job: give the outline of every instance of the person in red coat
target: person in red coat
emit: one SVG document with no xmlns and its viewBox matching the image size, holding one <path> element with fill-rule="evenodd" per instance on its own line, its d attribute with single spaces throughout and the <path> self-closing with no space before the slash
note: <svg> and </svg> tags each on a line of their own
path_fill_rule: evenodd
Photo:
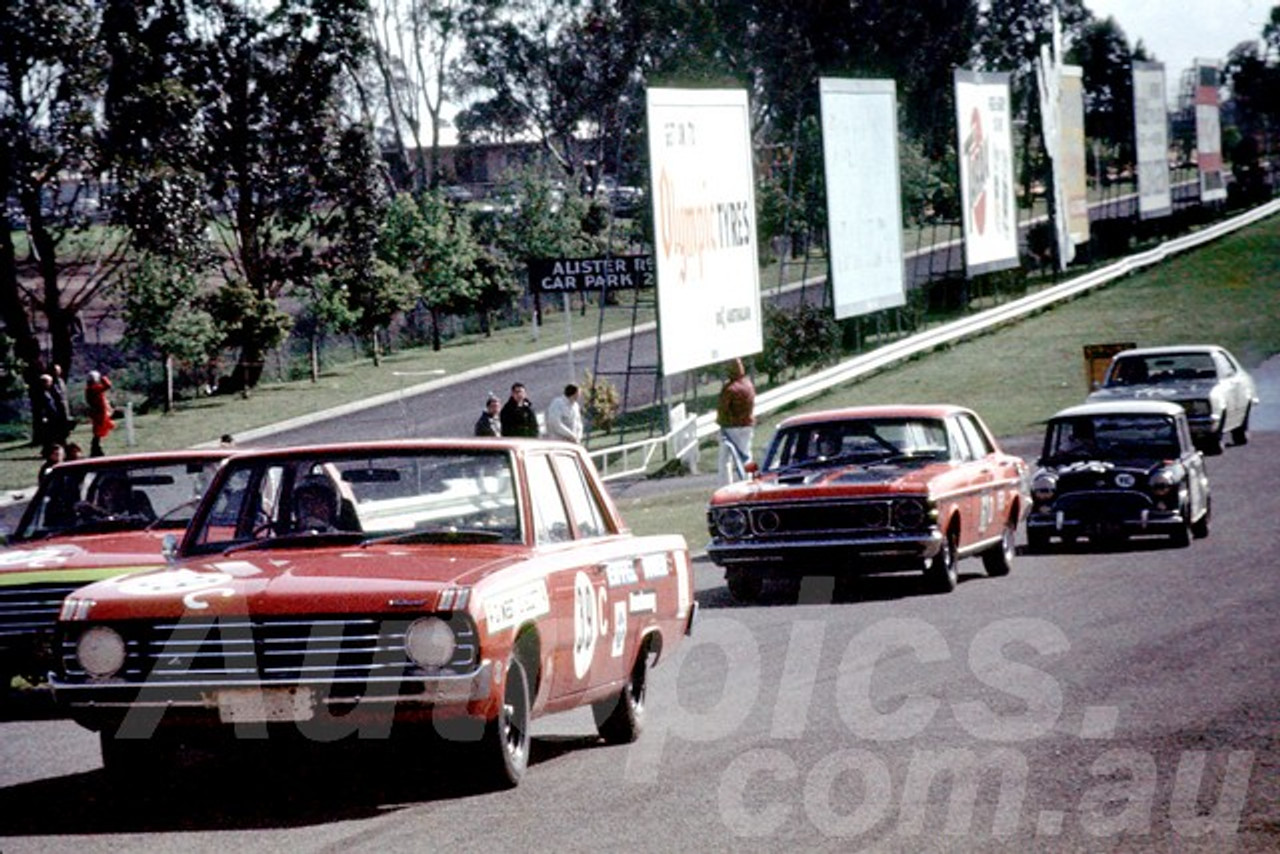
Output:
<svg viewBox="0 0 1280 854">
<path fill-rule="evenodd" d="M 108 377 L 95 370 L 89 372 L 85 392 L 85 399 L 88 406 L 93 435 L 90 456 L 103 456 L 104 452 L 101 443 L 116 426 L 112 418 L 112 406 L 106 395 L 112 386 Z"/>
</svg>

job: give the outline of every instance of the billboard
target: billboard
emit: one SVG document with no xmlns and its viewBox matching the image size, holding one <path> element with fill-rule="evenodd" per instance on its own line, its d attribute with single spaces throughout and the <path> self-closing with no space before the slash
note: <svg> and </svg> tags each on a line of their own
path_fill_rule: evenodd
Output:
<svg viewBox="0 0 1280 854">
<path fill-rule="evenodd" d="M 1078 66 L 1064 65 L 1061 69 L 1060 85 L 1059 140 L 1059 157 L 1054 168 L 1061 168 L 1061 191 L 1065 199 L 1066 221 L 1071 242 L 1075 245 L 1087 242 L 1090 236 L 1087 179 L 1082 68 Z"/>
<path fill-rule="evenodd" d="M 1014 267 L 1019 264 L 1013 166 L 1009 75 L 1005 73 L 981 73 L 956 69 L 955 80 L 962 216 L 965 239 L 966 272 L 973 275 Z"/>
<path fill-rule="evenodd" d="M 763 345 L 757 247 L 754 175 L 747 94 L 744 90 L 702 89 L 648 89 L 646 97 L 653 212 L 658 304 L 659 350 L 663 373 L 667 375 L 760 351 Z"/>
<path fill-rule="evenodd" d="M 1139 205 L 1139 217 L 1143 219 L 1167 216 L 1172 212 L 1172 200 L 1168 159 L 1169 137 L 1164 68 L 1163 64 L 1134 61 L 1133 68 L 1134 117 Z"/>
<path fill-rule="evenodd" d="M 1195 77 L 1196 85 L 1194 98 L 1196 125 L 1197 155 L 1201 201 L 1207 202 L 1225 199 L 1227 195 L 1223 170 L 1219 108 L 1219 70 L 1216 65 L 1200 61 L 1196 63 Z"/>
<path fill-rule="evenodd" d="M 906 303 L 903 251 L 900 175 L 897 144 L 896 88 L 893 80 L 853 80 L 820 78 L 820 98 L 828 216 L 830 265 L 836 319 L 840 319 L 902 305 Z"/>
</svg>

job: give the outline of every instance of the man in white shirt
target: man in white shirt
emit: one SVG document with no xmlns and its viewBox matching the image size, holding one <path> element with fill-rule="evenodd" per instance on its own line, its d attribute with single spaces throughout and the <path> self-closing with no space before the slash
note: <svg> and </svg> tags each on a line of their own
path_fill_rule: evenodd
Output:
<svg viewBox="0 0 1280 854">
<path fill-rule="evenodd" d="M 569 384 L 564 387 L 563 395 L 553 399 L 546 410 L 545 419 L 546 430 L 549 437 L 580 443 L 583 436 L 583 420 L 578 399 L 579 389 L 575 384 Z"/>
</svg>

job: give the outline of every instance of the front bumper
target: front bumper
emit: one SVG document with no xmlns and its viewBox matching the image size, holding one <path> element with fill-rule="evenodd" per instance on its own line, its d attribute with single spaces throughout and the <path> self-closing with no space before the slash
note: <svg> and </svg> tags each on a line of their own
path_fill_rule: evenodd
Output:
<svg viewBox="0 0 1280 854">
<path fill-rule="evenodd" d="M 180 719 L 227 723 L 303 722 L 323 717 L 349 719 L 393 716 L 398 719 L 447 714 L 480 715 L 494 693 L 495 671 L 493 663 L 485 660 L 476 671 L 464 674 L 317 678 L 280 682 L 249 679 L 160 680 L 144 683 L 107 680 L 92 682 L 69 682 L 52 673 L 50 677 L 55 700 L 75 718 L 96 728 L 134 713 L 160 713 Z"/>
<path fill-rule="evenodd" d="M 1026 519 L 1027 535 L 1044 537 L 1055 536 L 1070 539 L 1079 537 L 1169 535 L 1186 529 L 1187 523 L 1181 512 L 1159 510 L 1152 507 L 1142 507 L 1134 510 L 1103 503 L 1083 505 L 1079 503 L 1069 508 L 1057 506 L 1047 511 L 1033 509 Z"/>
<path fill-rule="evenodd" d="M 707 547 L 707 555 L 720 567 L 747 566 L 759 567 L 797 565 L 812 573 L 876 572 L 900 568 L 919 568 L 920 564 L 933 558 L 943 546 L 943 536 L 937 529 L 906 534 L 880 534 L 872 536 L 830 536 L 808 539 L 769 540 L 747 539 L 733 541 L 715 540 Z"/>
<path fill-rule="evenodd" d="M 1189 430 L 1193 438 L 1200 439 L 1216 437 L 1222 429 L 1222 419 L 1216 414 L 1208 415 L 1188 415 L 1187 420 Z"/>
</svg>

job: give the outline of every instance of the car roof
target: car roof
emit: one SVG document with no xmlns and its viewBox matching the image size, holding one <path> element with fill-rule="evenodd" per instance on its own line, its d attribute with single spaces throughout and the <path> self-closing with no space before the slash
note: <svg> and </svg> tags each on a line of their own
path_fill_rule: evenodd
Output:
<svg viewBox="0 0 1280 854">
<path fill-rule="evenodd" d="M 1144 356 L 1189 353 L 1206 353 L 1222 351 L 1222 347 L 1216 345 L 1196 344 L 1188 344 L 1186 345 L 1169 345 L 1128 349 L 1115 354 L 1116 359 L 1129 356 Z"/>
<path fill-rule="evenodd" d="M 218 448 L 205 448 L 122 454 L 106 456 L 88 457 L 64 461 L 58 464 L 56 468 L 60 471 L 156 465 L 160 465 L 187 462 L 214 462 L 222 460 L 232 455 L 236 449 Z"/>
<path fill-rule="evenodd" d="M 235 457 L 251 459 L 264 458 L 322 456 L 358 456 L 362 454 L 386 454 L 449 450 L 460 451 L 490 451 L 561 450 L 580 449 L 581 446 L 560 440 L 523 438 L 450 438 L 434 439 L 356 441 L 242 449 Z"/>
<path fill-rule="evenodd" d="M 1183 408 L 1176 404 L 1164 401 L 1117 400 L 1085 403 L 1066 408 L 1054 414 L 1049 420 L 1102 415 L 1161 415 L 1174 417 L 1184 412 Z"/>
<path fill-rule="evenodd" d="M 789 417 L 778 425 L 778 429 L 804 424 L 868 418 L 944 418 L 952 414 L 971 411 L 963 407 L 947 404 L 906 404 L 902 405 L 882 405 L 851 407 L 810 412 Z"/>
</svg>

